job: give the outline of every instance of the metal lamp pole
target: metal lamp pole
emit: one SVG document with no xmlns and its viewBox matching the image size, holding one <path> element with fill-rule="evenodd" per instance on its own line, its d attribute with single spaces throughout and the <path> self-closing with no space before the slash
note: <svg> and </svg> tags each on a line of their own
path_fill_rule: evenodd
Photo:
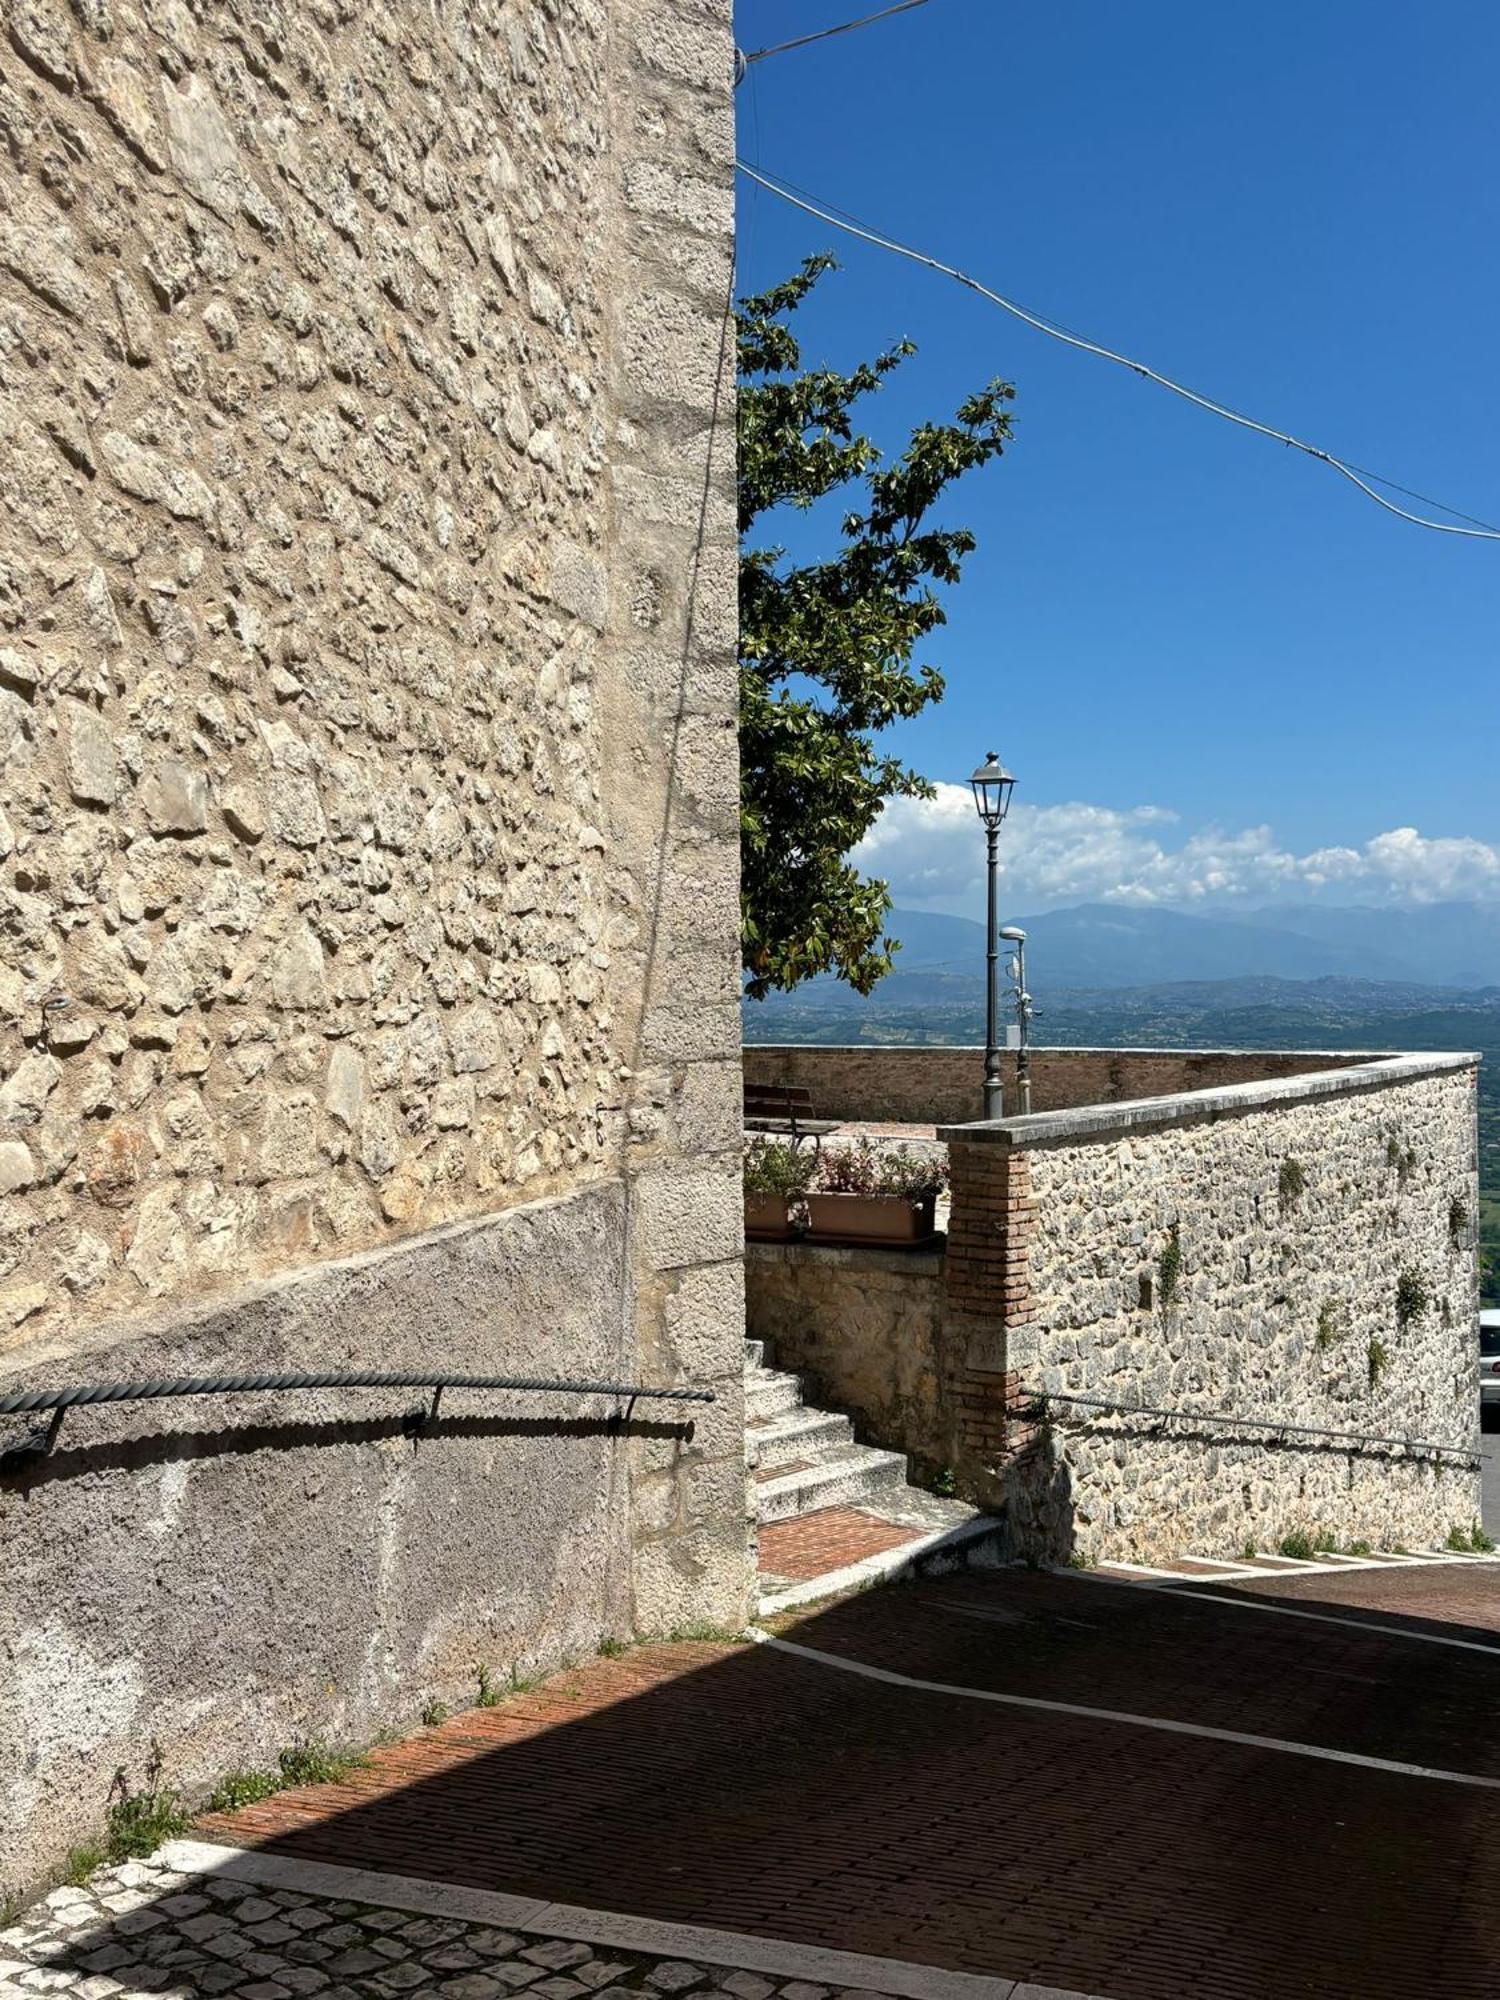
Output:
<svg viewBox="0 0 1500 2000">
<path fill-rule="evenodd" d="M 987 928 L 986 1046 L 983 1091 L 983 1117 L 989 1121 L 1004 1116 L 999 1040 L 998 839 L 1000 827 L 1006 817 L 1015 780 L 991 751 L 985 764 L 973 773 L 971 780 L 977 810 L 987 836 Z"/>
<path fill-rule="evenodd" d="M 1008 971 L 1013 979 L 1013 997 L 1018 1029 L 1017 1092 L 1020 1116 L 1028 1115 L 1032 1112 L 1029 1037 L 1032 1002 L 1026 983 L 1025 962 L 1026 933 L 1018 927 L 1005 927 L 998 935 L 1015 949 Z"/>
</svg>

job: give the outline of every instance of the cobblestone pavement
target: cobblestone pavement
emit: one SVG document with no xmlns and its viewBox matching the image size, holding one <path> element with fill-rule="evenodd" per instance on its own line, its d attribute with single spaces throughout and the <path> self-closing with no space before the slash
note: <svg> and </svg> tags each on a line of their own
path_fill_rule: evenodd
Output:
<svg viewBox="0 0 1500 2000">
<path fill-rule="evenodd" d="M 211 1836 L 280 1853 L 472 1884 L 1128 2000 L 1493 2000 L 1500 1987 L 1500 1788 L 1500 1752 L 1483 1726 L 1500 1686 L 1494 1626 L 1500 1568 L 1478 1565 L 1224 1584 L 1164 1591 L 1026 1571 L 978 1572 L 868 1594 L 778 1624 L 784 1636 L 843 1665 L 748 1645 L 657 1646 L 590 1664 L 496 1710 L 471 1713 L 386 1751 L 342 1786 L 282 1795 L 212 1827 Z M 1420 1775 L 1409 1764 L 1473 1776 L 1478 1784 Z M 1359 1630 L 1354 1617 L 1390 1622 L 1396 1632 Z M 1175 1721 L 1186 1733 L 1144 1727 L 1141 1717 Z"/>
<path fill-rule="evenodd" d="M 881 1995 L 630 1953 L 596 1949 L 591 1945 L 209 1876 L 184 1875 L 154 1863 L 131 1863 L 95 1874 L 87 1889 L 61 1888 L 0 1937 L 0 1997 L 19 2000 L 56 1992 L 78 2000 L 209 2000 L 296 2000 L 503 2000 L 523 1992 L 534 2000 L 817 2000 L 885 2000 Z"/>
</svg>

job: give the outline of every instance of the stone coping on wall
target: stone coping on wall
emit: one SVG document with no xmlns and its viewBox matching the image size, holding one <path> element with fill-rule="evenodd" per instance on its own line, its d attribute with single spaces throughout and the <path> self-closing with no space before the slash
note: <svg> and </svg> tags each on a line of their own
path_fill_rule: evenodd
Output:
<svg viewBox="0 0 1500 2000">
<path fill-rule="evenodd" d="M 989 1121 L 939 1126 L 939 1140 L 1016 1149 L 1126 1136 L 1132 1133 L 1200 1120 L 1215 1120 L 1299 1103 L 1377 1090 L 1480 1066 L 1478 1051 L 1379 1055 L 1346 1067 L 1151 1098 L 1100 1104 Z M 1299 1051 L 1273 1053 L 1323 1054 Z"/>
<path fill-rule="evenodd" d="M 806 1238 L 780 1242 L 745 1241 L 745 1255 L 748 1265 L 810 1261 L 835 1267 L 936 1277 L 943 1272 L 947 1238 L 940 1232 L 935 1242 L 922 1250 L 903 1250 L 876 1246 L 823 1244 Z"/>
</svg>

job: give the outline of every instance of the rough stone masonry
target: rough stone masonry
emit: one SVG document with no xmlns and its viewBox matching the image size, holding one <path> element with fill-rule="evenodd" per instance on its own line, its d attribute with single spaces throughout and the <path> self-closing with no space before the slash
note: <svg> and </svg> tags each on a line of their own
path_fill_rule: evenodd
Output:
<svg viewBox="0 0 1500 2000">
<path fill-rule="evenodd" d="M 193 1784 L 276 1728 L 366 1730 L 461 1677 L 482 1645 L 537 1659 L 626 1625 L 734 1615 L 746 1586 L 740 1458 L 732 381 L 726 326 L 732 247 L 729 0 L 461 0 L 420 8 L 339 0 L 13 0 L 0 71 L 0 1382 L 217 1368 L 432 1365 L 693 1382 L 722 1396 L 691 1436 L 617 1438 L 556 1405 L 486 1453 L 348 1438 L 338 1400 L 73 1421 L 65 1459 L 0 1486 L 0 1889 L 97 1814 L 113 1767 L 158 1734 L 174 1776 Z"/>
</svg>

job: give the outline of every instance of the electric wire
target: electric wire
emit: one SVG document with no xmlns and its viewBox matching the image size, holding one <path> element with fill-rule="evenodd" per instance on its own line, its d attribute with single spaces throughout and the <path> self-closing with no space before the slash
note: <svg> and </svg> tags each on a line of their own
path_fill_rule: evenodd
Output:
<svg viewBox="0 0 1500 2000">
<path fill-rule="evenodd" d="M 743 55 L 742 62 L 747 66 L 777 55 L 802 48 L 870 25 L 928 4 L 928 0 L 899 0 L 899 4 L 893 5 L 861 18 L 824 29 Z"/>
<path fill-rule="evenodd" d="M 1144 363 L 1071 331 L 988 287 L 965 272 L 840 213 L 830 205 L 794 190 L 741 161 L 736 164 L 742 174 L 786 203 L 851 236 L 919 264 L 970 289 L 1030 327 L 1063 344 L 1119 366 L 1223 420 L 1305 454 L 1340 475 L 1381 508 L 1404 521 L 1430 531 L 1472 539 L 1500 541 L 1500 528 L 1346 461 L 1317 446 L 1194 391 Z M 1454 517 L 1452 521 L 1440 521 L 1412 512 L 1375 490 L 1377 484 Z"/>
</svg>

